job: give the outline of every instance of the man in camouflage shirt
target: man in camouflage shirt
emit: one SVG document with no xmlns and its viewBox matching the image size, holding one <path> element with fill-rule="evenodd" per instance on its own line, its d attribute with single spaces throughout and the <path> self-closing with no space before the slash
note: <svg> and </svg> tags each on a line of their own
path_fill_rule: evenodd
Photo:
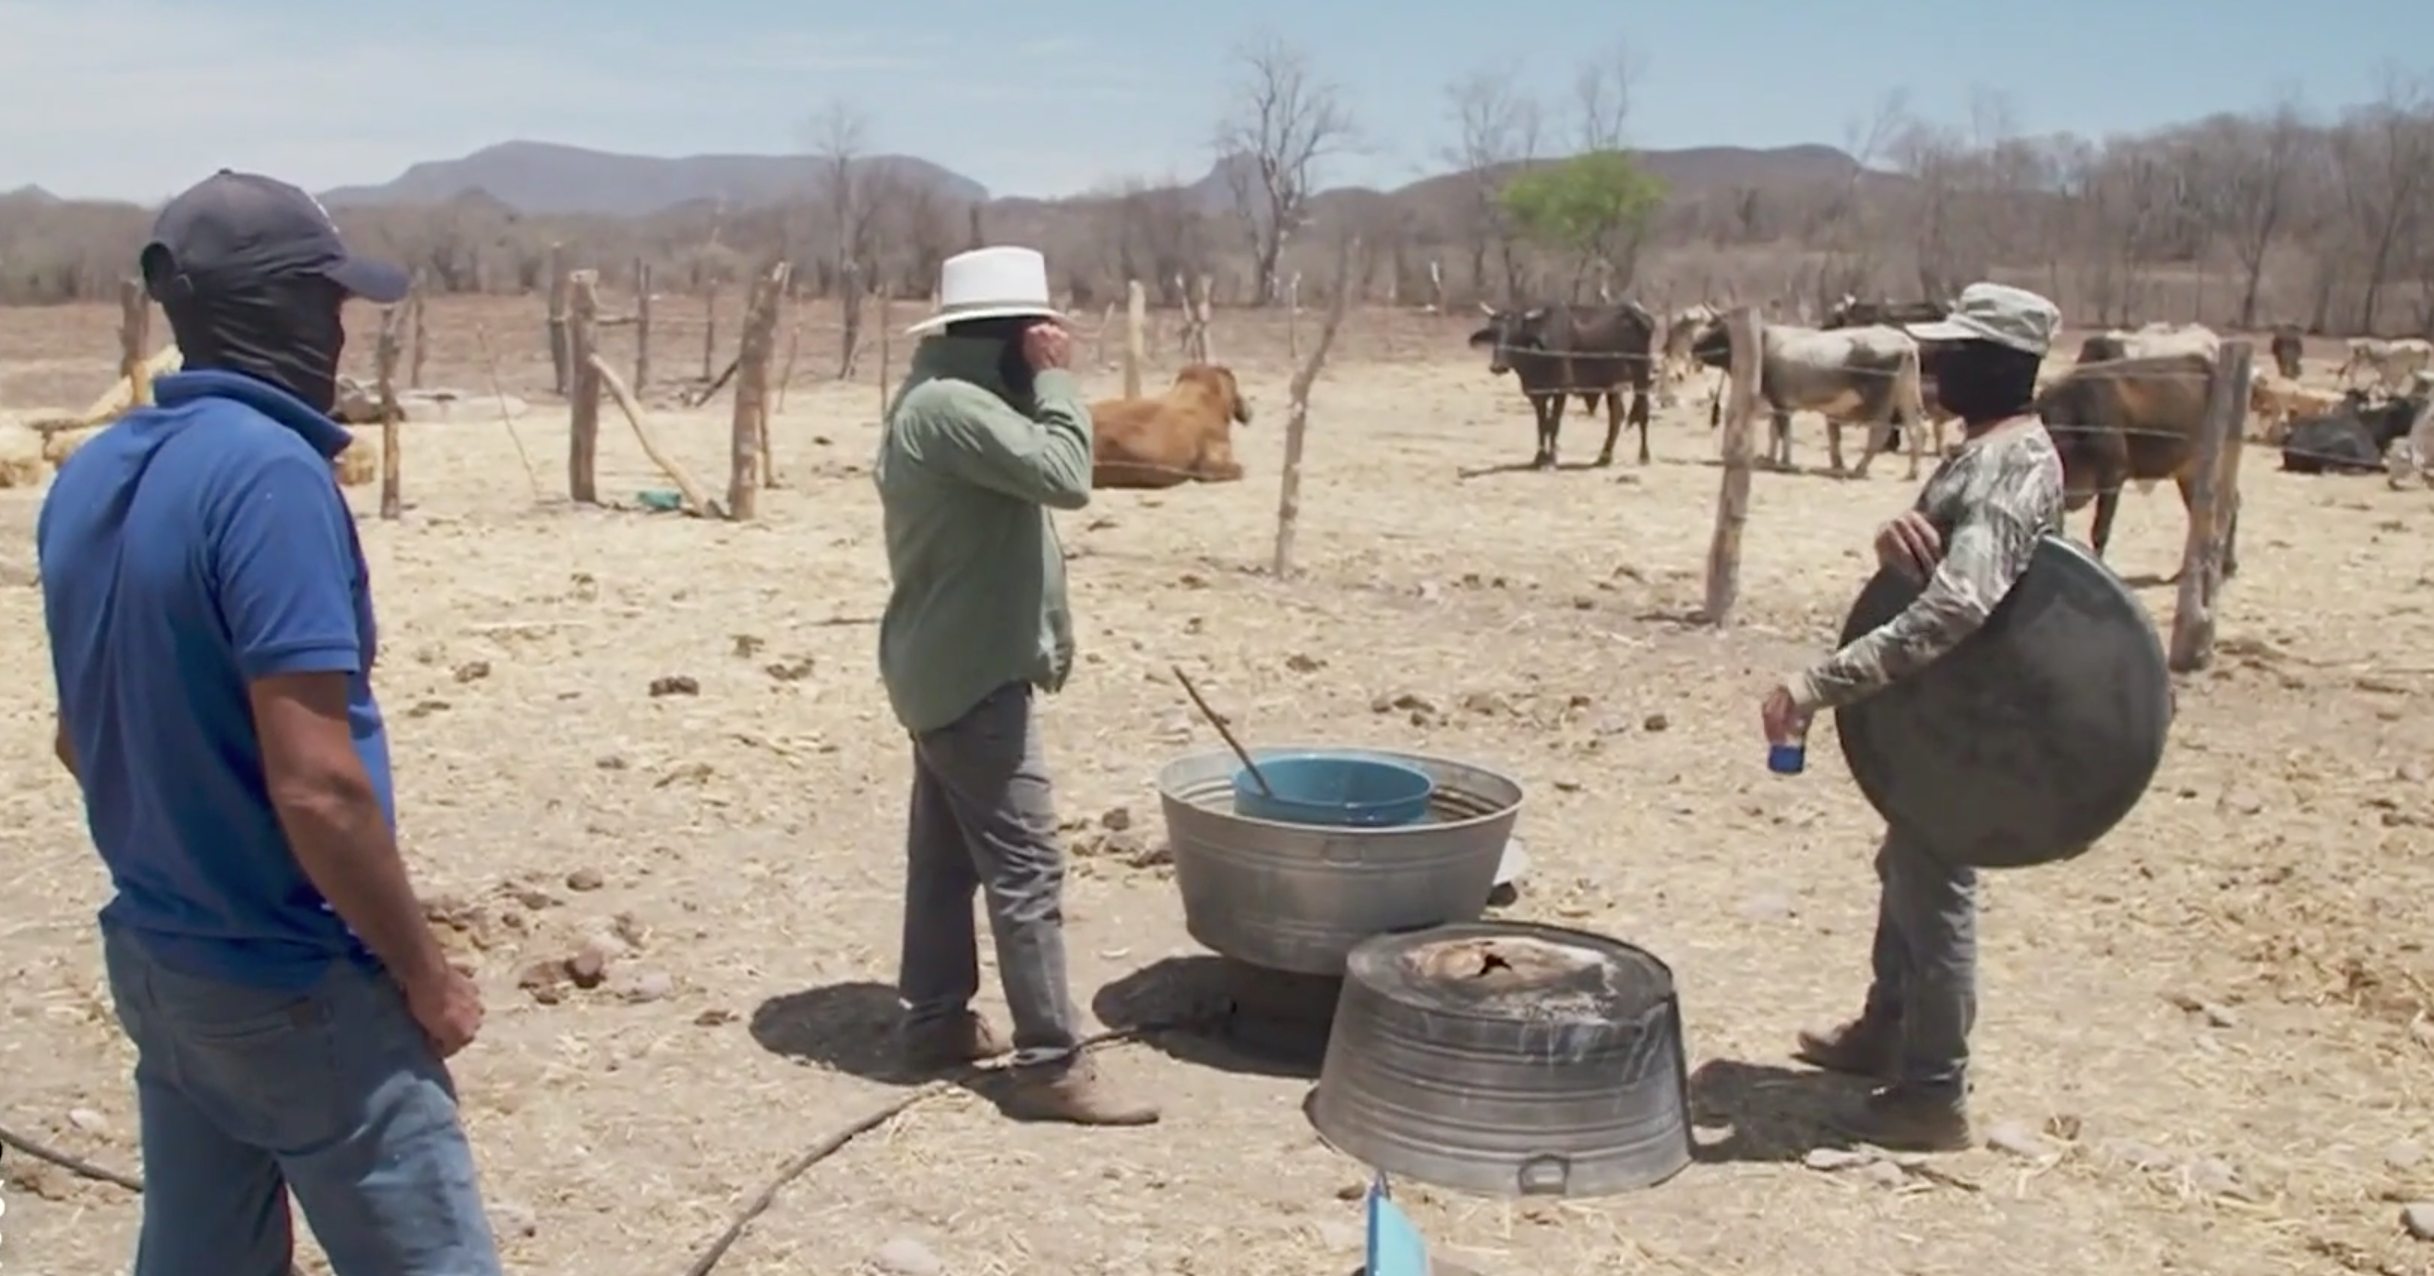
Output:
<svg viewBox="0 0 2434 1276">
<path fill-rule="evenodd" d="M 1964 289 L 1947 321 L 1910 327 L 1912 335 L 1938 344 L 1937 399 L 1964 422 L 1965 440 L 1928 480 L 1914 506 L 1881 529 L 1875 545 L 1880 562 L 1927 582 L 1909 608 L 1771 692 L 1761 715 L 1770 741 L 1799 739 L 1816 711 L 1854 703 L 1935 661 L 1981 627 L 2028 566 L 2041 538 L 2063 528 L 2063 472 L 2054 444 L 2033 409 L 2038 370 L 2059 325 L 2059 311 L 2041 295 L 1985 282 Z M 1966 1108 L 1968 1040 L 1976 1010 L 1975 870 L 1947 863 L 1908 829 L 1888 827 L 1875 861 L 1882 888 L 1872 956 L 1873 979 L 1860 1017 L 1829 1031 L 1801 1033 L 1795 1056 L 1821 1067 L 1886 1082 L 1833 1121 L 1843 1133 L 1878 1146 L 1912 1150 L 1959 1150 L 1972 1143 Z"/>
</svg>

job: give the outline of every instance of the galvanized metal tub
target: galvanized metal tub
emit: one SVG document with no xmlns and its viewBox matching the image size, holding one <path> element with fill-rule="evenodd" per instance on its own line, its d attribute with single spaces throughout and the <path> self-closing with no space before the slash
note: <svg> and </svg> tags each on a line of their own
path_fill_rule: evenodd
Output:
<svg viewBox="0 0 2434 1276">
<path fill-rule="evenodd" d="M 1257 966 L 1305 974 L 1340 976 L 1352 947 L 1376 934 L 1477 919 L 1485 906 L 1524 797 L 1518 782 L 1487 769 L 1426 755 L 1383 750 L 1327 750 L 1362 753 L 1422 770 L 1437 783 L 1425 822 L 1388 828 L 1329 828 L 1260 820 L 1234 814 L 1232 780 L 1239 763 L 1229 749 L 1178 758 L 1160 771 L 1158 782 L 1188 933 L 1212 952 Z M 1323 746 L 1295 745 L 1251 750 L 1254 758 L 1308 753 Z"/>
<path fill-rule="evenodd" d="M 1490 1195 L 1602 1196 L 1662 1183 L 1692 1162 L 1686 1047 L 1672 971 L 1654 956 L 1620 941 L 1582 931 L 1523 923 L 1479 922 L 1377 937 L 1357 947 L 1350 959 L 1318 1086 L 1306 1110 L 1319 1133 L 1334 1149 L 1394 1176 Z"/>
</svg>

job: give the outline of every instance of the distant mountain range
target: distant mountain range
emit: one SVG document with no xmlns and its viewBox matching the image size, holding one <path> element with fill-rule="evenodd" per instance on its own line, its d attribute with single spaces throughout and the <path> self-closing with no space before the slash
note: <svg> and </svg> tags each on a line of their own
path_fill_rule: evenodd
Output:
<svg viewBox="0 0 2434 1276">
<path fill-rule="evenodd" d="M 433 205 L 477 197 L 528 215 L 648 216 L 686 205 L 720 202 L 734 208 L 770 204 L 814 193 L 823 181 L 824 160 L 806 155 L 703 155 L 669 158 L 621 154 L 541 142 L 511 140 L 457 159 L 420 162 L 386 184 L 335 188 L 320 195 L 331 209 Z M 1679 194 L 1715 187 L 1771 188 L 1848 181 L 1861 169 L 1857 160 L 1832 146 L 1805 145 L 1766 149 L 1707 147 L 1641 152 L 1643 165 Z M 916 156 L 882 155 L 861 158 L 856 164 L 928 187 L 955 203 L 989 203 L 993 194 L 975 180 Z M 1211 213 L 1232 207 L 1233 195 L 1225 160 L 1184 188 L 1192 204 Z M 1464 180 L 1463 174 L 1440 174 L 1382 194 L 1429 194 Z M 20 196 L 52 197 L 30 186 Z"/>
</svg>

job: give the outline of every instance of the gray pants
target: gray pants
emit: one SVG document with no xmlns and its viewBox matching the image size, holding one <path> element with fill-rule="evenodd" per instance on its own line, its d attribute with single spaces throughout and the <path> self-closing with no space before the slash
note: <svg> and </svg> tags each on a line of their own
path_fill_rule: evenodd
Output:
<svg viewBox="0 0 2434 1276">
<path fill-rule="evenodd" d="M 1068 990 L 1061 901 L 1065 865 L 1051 789 L 1032 711 L 1032 687 L 1017 682 L 997 689 L 954 724 L 916 735 L 907 839 L 907 881 L 899 985 L 909 1029 L 962 1014 L 979 988 L 978 952 L 972 909 L 974 894 L 983 896 L 1014 1031 L 1015 1066 L 1057 1065 L 1071 1060 L 1077 1048 L 1076 1016 Z"/>
<path fill-rule="evenodd" d="M 1868 1022 L 1899 1024 L 1902 1042 L 1899 1079 L 1908 1086 L 1959 1097 L 1965 1093 L 1969 1035 L 1976 1015 L 1976 870 L 1945 864 L 1914 838 L 1889 828 L 1875 860 L 1882 887 L 1872 954 L 1873 977 L 1863 1015 Z"/>
</svg>

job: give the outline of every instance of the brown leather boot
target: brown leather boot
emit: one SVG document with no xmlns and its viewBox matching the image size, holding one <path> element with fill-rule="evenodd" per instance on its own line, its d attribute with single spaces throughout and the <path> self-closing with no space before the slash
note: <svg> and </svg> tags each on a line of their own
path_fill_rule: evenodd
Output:
<svg viewBox="0 0 2434 1276">
<path fill-rule="evenodd" d="M 1826 1122 L 1833 1130 L 1854 1140 L 1892 1151 L 1921 1152 L 1948 1152 L 1968 1150 L 1975 1144 L 1964 1099 L 1897 1084 L 1880 1088 L 1829 1115 Z"/>
<path fill-rule="evenodd" d="M 917 1075 L 955 1070 L 1001 1056 L 1010 1048 L 980 1015 L 969 1012 L 926 1023 L 905 1025 L 899 1032 L 900 1061 L 906 1070 Z"/>
<path fill-rule="evenodd" d="M 1116 1092 L 1087 1059 L 1075 1059 L 1069 1063 L 1014 1069 L 1012 1085 L 1003 1104 L 1006 1114 L 1019 1120 L 1060 1122 L 1089 1126 L 1139 1126 L 1157 1123 L 1161 1114 L 1155 1106 L 1126 1099 Z"/>
<path fill-rule="evenodd" d="M 1862 1017 L 1825 1030 L 1804 1030 L 1797 1034 L 1793 1058 L 1827 1071 L 1875 1079 L 1891 1078 L 1898 1064 L 1902 1036 L 1897 1022 L 1873 1021 Z"/>
</svg>

